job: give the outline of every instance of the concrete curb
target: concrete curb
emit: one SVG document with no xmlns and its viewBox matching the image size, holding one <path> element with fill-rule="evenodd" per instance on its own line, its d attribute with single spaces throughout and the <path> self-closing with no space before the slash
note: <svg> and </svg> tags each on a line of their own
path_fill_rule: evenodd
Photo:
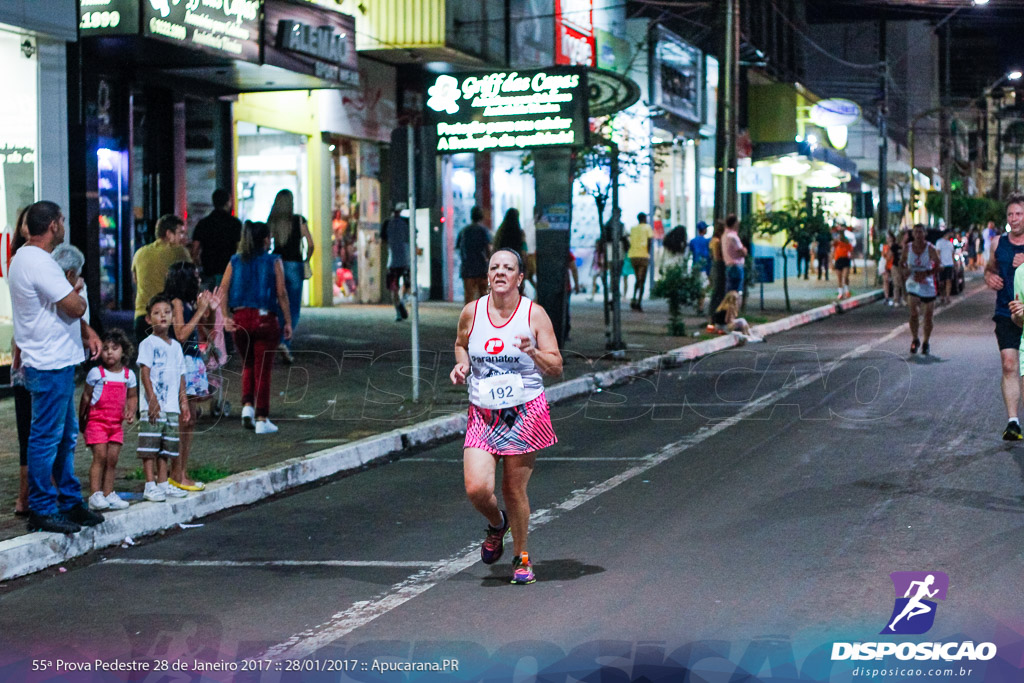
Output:
<svg viewBox="0 0 1024 683">
<path fill-rule="evenodd" d="M 434 418 L 406 427 L 291 459 L 273 466 L 236 474 L 208 485 L 206 490 L 172 502 L 134 504 L 129 509 L 105 514 L 106 521 L 97 527 L 87 528 L 74 535 L 37 532 L 0 542 L 0 582 L 33 573 L 95 550 L 118 545 L 126 538 L 150 535 L 232 507 L 250 504 L 291 488 L 312 482 L 386 458 L 405 449 L 450 437 L 466 429 L 466 415 L 462 413 Z M 546 388 L 548 403 L 564 401 L 652 372 L 663 366 L 673 366 L 739 345 L 741 340 L 733 333 L 680 348 L 600 373 L 594 373 Z M 789 330 L 875 301 L 883 297 L 880 289 L 838 303 L 824 306 L 753 328 L 761 336 Z"/>
</svg>

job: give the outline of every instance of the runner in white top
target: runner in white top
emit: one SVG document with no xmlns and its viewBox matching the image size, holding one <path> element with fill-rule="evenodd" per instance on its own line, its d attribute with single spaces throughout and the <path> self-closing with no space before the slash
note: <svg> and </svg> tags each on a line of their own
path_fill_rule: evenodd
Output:
<svg viewBox="0 0 1024 683">
<path fill-rule="evenodd" d="M 910 302 L 910 327 L 913 338 L 910 351 L 912 355 L 920 348 L 923 356 L 930 354 L 930 338 L 933 327 L 933 319 L 935 300 L 937 296 L 936 278 L 939 271 L 939 256 L 935 248 L 926 241 L 924 225 L 916 224 L 912 232 L 912 240 L 903 251 L 901 265 L 906 277 L 906 288 Z M 919 313 L 922 308 L 924 313 L 923 332 L 923 344 L 919 339 Z"/>
<path fill-rule="evenodd" d="M 487 273 L 490 294 L 466 305 L 461 313 L 455 346 L 456 364 L 450 374 L 453 384 L 470 383 L 470 403 L 464 452 L 464 479 L 467 495 L 476 509 L 490 522 L 481 549 L 482 562 L 490 565 L 501 557 L 505 536 L 511 528 L 515 552 L 512 583 L 527 584 L 536 580 L 526 548 L 530 509 L 526 488 L 535 463 L 536 451 L 556 442 L 540 375 L 559 376 L 562 371 L 562 360 L 550 320 L 542 307 L 521 296 L 524 271 L 521 257 L 515 250 L 500 249 L 491 256 Z M 507 513 L 500 509 L 494 492 L 497 461 L 504 460 L 502 490 Z"/>
</svg>

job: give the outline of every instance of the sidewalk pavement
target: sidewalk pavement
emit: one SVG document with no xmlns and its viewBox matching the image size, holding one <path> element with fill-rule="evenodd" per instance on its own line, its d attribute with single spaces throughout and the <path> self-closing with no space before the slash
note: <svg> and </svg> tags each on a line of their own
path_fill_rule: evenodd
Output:
<svg viewBox="0 0 1024 683">
<path fill-rule="evenodd" d="M 10 514 L 16 497 L 18 464 L 13 399 L 0 400 L 0 466 L 0 580 L 31 573 L 98 548 L 117 544 L 127 537 L 150 534 L 229 507 L 253 503 L 274 493 L 399 453 L 406 448 L 455 435 L 465 427 L 466 388 L 451 386 L 448 376 L 454 361 L 453 344 L 461 304 L 429 301 L 420 306 L 420 402 L 411 401 L 410 322 L 395 322 L 393 307 L 380 305 L 303 310 L 296 337 L 293 366 L 275 365 L 270 418 L 280 427 L 280 434 L 258 437 L 240 425 L 238 392 L 240 371 L 237 359 L 232 360 L 224 377 L 233 413 L 227 418 L 202 417 L 197 427 L 189 470 L 223 477 L 185 499 L 164 503 L 134 503 L 128 510 L 106 514 L 108 522 L 73 536 L 26 532 L 23 520 Z M 739 344 L 737 336 L 704 333 L 705 317 L 694 315 L 687 318 L 688 337 L 668 337 L 666 303 L 656 300 L 645 303 L 645 313 L 622 310 L 626 359 L 616 359 L 607 352 L 601 298 L 591 302 L 586 294 L 572 296 L 572 332 L 564 350 L 564 377 L 546 383 L 549 401 L 566 400 L 656 369 L 661 362 L 677 363 Z M 759 334 L 773 334 L 836 313 L 831 282 L 791 280 L 790 294 L 796 316 L 784 312 L 781 281 L 765 287 L 765 311 L 759 310 L 758 293 L 752 292 L 745 315 Z M 138 425 L 127 429 L 115 490 L 141 496 L 140 462 L 135 455 Z M 80 440 L 75 468 L 87 494 L 90 453 Z M 876 289 L 842 303 L 844 309 L 877 300 L 881 294 Z"/>
</svg>

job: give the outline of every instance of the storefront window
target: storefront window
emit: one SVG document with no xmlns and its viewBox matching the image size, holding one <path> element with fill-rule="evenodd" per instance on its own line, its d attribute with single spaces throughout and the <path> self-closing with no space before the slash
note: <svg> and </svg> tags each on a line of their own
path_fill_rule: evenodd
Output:
<svg viewBox="0 0 1024 683">
<path fill-rule="evenodd" d="M 237 193 L 238 215 L 241 220 L 266 221 L 278 192 L 289 189 L 294 195 L 294 211 L 309 218 L 308 200 L 309 194 L 307 172 L 307 136 L 291 133 L 240 121 L 237 125 L 238 147 L 237 169 L 238 181 Z M 303 303 L 308 305 L 308 292 L 304 286 Z"/>
<path fill-rule="evenodd" d="M 35 57 L 35 39 L 29 36 L 0 29 L 0 67 L 4 74 L 4 96 L 0 100 L 0 216 L 3 222 L 3 232 L 0 241 L 0 338 L 0 363 L 10 363 L 9 350 L 13 332 L 11 305 L 7 279 L 11 243 L 18 215 L 23 208 L 36 201 L 36 157 L 38 138 L 38 86 L 37 61 Z"/>
<path fill-rule="evenodd" d="M 357 301 L 359 277 L 359 254 L 358 232 L 360 219 L 357 186 L 357 165 L 358 143 L 345 139 L 335 138 L 330 146 L 333 192 L 332 215 L 333 297 L 333 304 L 352 303 Z"/>
</svg>

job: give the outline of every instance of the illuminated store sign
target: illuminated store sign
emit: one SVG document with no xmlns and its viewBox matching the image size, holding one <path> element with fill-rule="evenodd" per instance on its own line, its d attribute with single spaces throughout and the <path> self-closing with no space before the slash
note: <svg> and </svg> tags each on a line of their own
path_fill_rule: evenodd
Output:
<svg viewBox="0 0 1024 683">
<path fill-rule="evenodd" d="M 279 0 L 268 0 L 265 5 L 265 25 L 266 29 L 264 62 L 299 73 L 305 73 L 341 85 L 358 86 L 358 59 L 355 43 L 355 20 L 351 16 L 305 3 L 296 3 Z"/>
<path fill-rule="evenodd" d="M 588 95 L 586 72 L 582 69 L 564 67 L 531 71 L 508 71 L 478 74 L 438 75 L 427 90 L 427 106 L 428 122 L 437 125 L 437 152 L 444 153 L 563 146 L 580 146 L 585 144 Z"/>
<path fill-rule="evenodd" d="M 142 23 L 143 35 L 230 58 L 259 63 L 260 13 L 261 0 L 145 0 L 142 4 Z"/>
<path fill-rule="evenodd" d="M 79 31 L 82 36 L 105 35 L 129 35 L 138 33 L 139 19 L 139 0 L 79 0 Z"/>
<path fill-rule="evenodd" d="M 596 66 L 596 43 L 593 22 L 593 0 L 555 0 L 556 43 L 555 48 L 556 64 L 567 65 Z"/>
</svg>

